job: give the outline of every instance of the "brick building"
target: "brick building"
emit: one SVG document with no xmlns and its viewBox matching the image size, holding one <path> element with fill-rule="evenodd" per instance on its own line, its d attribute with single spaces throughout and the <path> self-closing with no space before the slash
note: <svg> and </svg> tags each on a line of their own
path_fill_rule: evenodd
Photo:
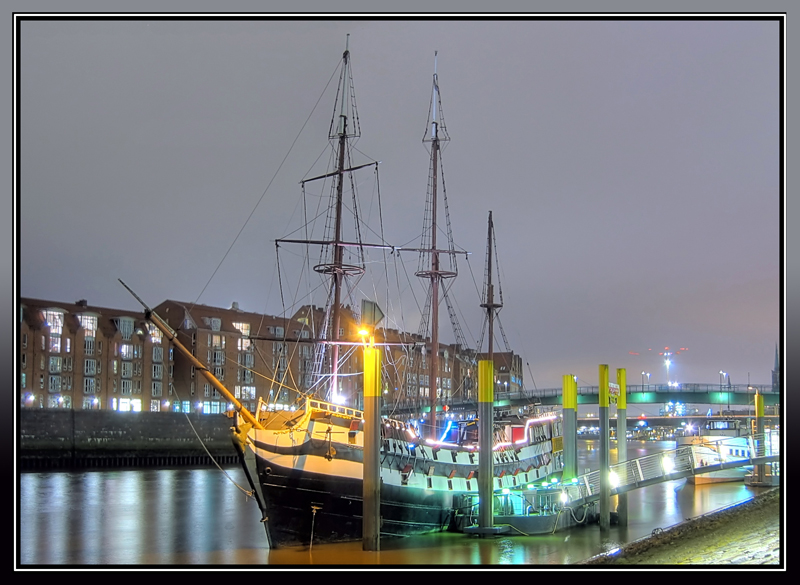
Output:
<svg viewBox="0 0 800 585">
<path fill-rule="evenodd" d="M 144 319 L 142 313 L 91 306 L 84 300 L 72 303 L 21 298 L 20 309 L 19 385 L 23 407 L 128 410 L 161 410 L 169 406 L 169 392 L 173 371 L 173 347 L 155 327 Z"/>
<path fill-rule="evenodd" d="M 23 408 L 53 408 L 220 413 L 229 408 L 226 400 L 169 339 L 137 312 L 88 305 L 87 301 L 68 303 L 25 298 L 20 300 L 19 389 Z M 176 340 L 204 364 L 247 409 L 290 409 L 304 393 L 326 393 L 328 380 L 316 373 L 329 371 L 328 357 L 320 351 L 319 338 L 326 317 L 322 308 L 304 305 L 290 319 L 242 311 L 235 302 L 228 309 L 168 300 L 153 309 L 177 334 Z M 375 342 L 385 344 L 381 383 L 385 406 L 424 406 L 430 403 L 431 383 L 426 338 L 393 329 L 376 329 Z M 343 308 L 339 336 L 342 341 L 337 390 L 330 399 L 360 409 L 363 405 L 360 317 L 348 306 Z M 440 349 L 437 400 L 443 405 L 455 398 L 476 399 L 476 352 L 457 345 L 441 344 Z M 518 390 L 522 383 L 521 358 L 510 353 L 495 353 L 496 390 Z"/>
</svg>

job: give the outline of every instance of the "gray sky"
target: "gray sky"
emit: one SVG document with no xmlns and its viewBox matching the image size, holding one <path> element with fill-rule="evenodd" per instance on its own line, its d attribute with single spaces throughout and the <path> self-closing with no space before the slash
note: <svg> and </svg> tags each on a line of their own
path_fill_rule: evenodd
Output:
<svg viewBox="0 0 800 585">
<path fill-rule="evenodd" d="M 476 290 L 483 278 L 487 215 L 494 212 L 505 306 L 499 316 L 512 349 L 523 356 L 527 386 L 558 387 L 563 373 L 577 374 L 582 384 L 597 384 L 597 364 L 627 368 L 629 384 L 640 384 L 640 371 L 652 372 L 651 383 L 665 383 L 666 371 L 659 350 L 684 348 L 671 369 L 671 380 L 718 384 L 720 368 L 737 384 L 768 383 L 780 332 L 779 22 L 423 21 L 307 21 L 293 22 L 103 22 L 23 22 L 21 31 L 19 249 L 20 295 L 131 309 L 139 307 L 116 280 L 121 277 L 152 306 L 168 298 L 279 314 L 273 240 L 298 227 L 299 184 L 327 144 L 335 79 L 275 178 L 271 181 L 339 62 L 348 32 L 362 133 L 357 149 L 380 162 L 380 188 L 387 241 L 403 245 L 421 232 L 429 156 L 422 142 L 429 107 L 434 50 L 450 142 L 444 152 L 445 180 L 455 243 L 473 254 L 452 288 L 468 343 L 478 337 L 482 317 Z M 406 329 L 417 331 L 412 303 L 404 304 Z M 215 270 L 266 189 L 266 193 L 220 268 Z M 447 312 L 442 311 L 443 333 L 448 338 Z M 371 186 L 363 185 L 359 192 L 369 199 Z"/>
</svg>

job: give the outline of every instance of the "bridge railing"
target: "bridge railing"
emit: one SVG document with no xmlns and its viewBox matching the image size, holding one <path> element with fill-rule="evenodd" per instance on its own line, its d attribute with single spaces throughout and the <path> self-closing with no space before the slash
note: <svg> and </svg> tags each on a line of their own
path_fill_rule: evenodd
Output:
<svg viewBox="0 0 800 585">
<path fill-rule="evenodd" d="M 710 456 L 708 461 L 696 459 L 692 445 L 687 445 L 608 466 L 611 477 L 611 487 L 629 487 L 660 478 L 668 479 L 672 476 L 683 477 L 705 467 L 718 466 L 734 467 L 752 464 L 754 458 L 775 457 L 780 456 L 780 438 L 776 431 L 766 432 L 747 436 L 748 450 L 742 449 L 741 437 L 721 437 L 717 440 L 702 443 L 717 454 Z M 564 484 L 564 488 L 572 501 L 598 495 L 600 491 L 600 469 L 577 477 L 577 482 Z"/>
<path fill-rule="evenodd" d="M 669 386 L 665 384 L 627 385 L 627 392 L 629 396 L 640 393 L 687 393 L 687 400 L 691 394 L 698 393 L 723 392 L 738 394 L 776 394 L 771 385 L 734 385 L 702 384 L 687 383 Z M 538 403 L 543 398 L 560 396 L 563 388 L 550 388 L 546 389 L 510 391 L 495 391 L 494 398 L 496 402 L 508 401 L 517 403 L 521 402 Z M 384 403 L 383 411 L 417 411 L 429 405 L 429 401 L 425 399 L 421 400 L 416 397 L 403 397 Z M 477 408 L 477 391 L 466 394 L 460 393 L 453 396 L 444 396 L 437 400 L 438 405 L 447 405 L 451 407 L 460 407 Z M 599 391 L 599 386 L 579 386 L 577 390 L 579 395 L 597 395 Z"/>
</svg>

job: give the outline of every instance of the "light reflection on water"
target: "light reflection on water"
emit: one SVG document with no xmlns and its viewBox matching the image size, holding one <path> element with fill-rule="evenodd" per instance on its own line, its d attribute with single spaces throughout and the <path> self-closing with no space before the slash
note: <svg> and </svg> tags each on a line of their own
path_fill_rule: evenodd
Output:
<svg viewBox="0 0 800 585">
<path fill-rule="evenodd" d="M 628 527 L 611 526 L 607 534 L 601 534 L 597 524 L 546 535 L 483 538 L 446 533 L 401 539 L 382 539 L 380 552 L 362 552 L 360 542 L 307 546 L 269 550 L 257 505 L 236 486 L 247 485 L 241 469 L 227 469 L 227 476 L 217 469 L 179 469 L 64 472 L 27 472 L 20 475 L 18 555 L 22 565 L 238 565 L 242 566 L 333 565 L 414 565 L 431 566 L 454 565 L 561 565 L 574 563 L 650 535 L 655 528 L 666 528 L 689 518 L 747 499 L 764 488 L 747 488 L 742 482 L 695 486 L 680 479 L 628 492 Z M 579 468 L 597 468 L 597 441 L 579 441 Z M 674 443 L 629 442 L 629 457 L 635 457 L 674 447 Z M 611 450 L 610 461 L 616 462 L 616 450 Z"/>
</svg>

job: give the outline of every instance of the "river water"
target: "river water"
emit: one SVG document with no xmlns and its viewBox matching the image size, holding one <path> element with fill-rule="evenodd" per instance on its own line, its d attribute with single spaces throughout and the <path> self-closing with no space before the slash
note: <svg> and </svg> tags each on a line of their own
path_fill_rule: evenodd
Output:
<svg viewBox="0 0 800 585">
<path fill-rule="evenodd" d="M 97 565 L 126 567 L 157 566 L 237 565 L 242 567 L 339 566 L 379 565 L 383 567 L 419 565 L 425 567 L 488 565 L 569 565 L 651 534 L 654 529 L 668 527 L 690 518 L 746 500 L 766 489 L 746 487 L 742 482 L 695 486 L 682 479 L 628 492 L 628 527 L 613 526 L 602 535 L 597 524 L 560 531 L 551 535 L 478 537 L 446 533 L 399 539 L 382 539 L 380 552 L 362 552 L 360 542 L 318 545 L 269 550 L 256 501 L 245 496 L 246 480 L 240 467 L 224 469 L 170 469 L 24 472 L 19 475 L 16 557 L 19 569 L 72 565 Z M 599 441 L 583 440 L 579 442 L 579 469 L 597 469 Z M 673 442 L 630 442 L 627 447 L 630 459 L 675 447 Z M 616 450 L 612 449 L 609 460 L 616 463 Z"/>
</svg>

